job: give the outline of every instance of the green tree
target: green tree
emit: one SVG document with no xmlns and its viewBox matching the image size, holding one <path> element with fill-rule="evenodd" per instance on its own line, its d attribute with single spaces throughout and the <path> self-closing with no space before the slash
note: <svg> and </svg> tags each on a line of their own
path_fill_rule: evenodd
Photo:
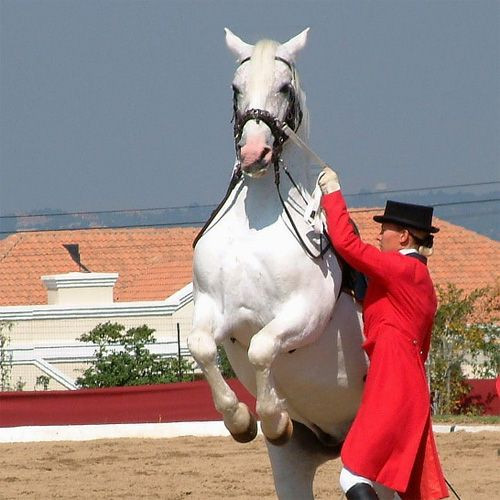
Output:
<svg viewBox="0 0 500 500">
<path fill-rule="evenodd" d="M 7 348 L 10 343 L 10 331 L 12 327 L 12 323 L 4 321 L 0 321 L 0 391 L 6 391 L 11 390 L 11 382 L 12 360 L 12 353 L 7 350 Z"/>
<path fill-rule="evenodd" d="M 229 361 L 225 350 L 221 344 L 217 348 L 217 363 L 222 374 L 224 378 L 235 378 L 236 376 Z"/>
<path fill-rule="evenodd" d="M 500 338 L 500 331 L 493 313 L 498 312 L 497 306 L 499 295 L 498 288 L 490 288 L 478 289 L 468 294 L 452 285 L 443 288 L 438 287 L 439 305 L 434 326 L 428 365 L 434 412 L 435 414 L 474 413 L 481 413 L 481 405 L 464 407 L 464 399 L 469 391 L 463 369 L 466 365 L 475 378 L 496 377 L 500 364 L 500 356 L 498 347 Z"/>
<path fill-rule="evenodd" d="M 12 353 L 7 349 L 11 339 L 10 334 L 13 324 L 8 321 L 0 321 L 0 391 L 22 391 L 26 383 L 20 376 L 13 387 L 12 383 Z"/>
<path fill-rule="evenodd" d="M 116 323 L 107 322 L 98 325 L 88 333 L 81 335 L 78 340 L 97 345 L 96 355 L 91 364 L 76 381 L 78 386 L 87 388 L 125 386 L 186 381 L 193 379 L 193 371 L 191 363 L 184 358 L 166 358 L 150 352 L 146 345 L 155 343 L 154 330 L 144 325 L 126 330 L 124 326 Z"/>
</svg>

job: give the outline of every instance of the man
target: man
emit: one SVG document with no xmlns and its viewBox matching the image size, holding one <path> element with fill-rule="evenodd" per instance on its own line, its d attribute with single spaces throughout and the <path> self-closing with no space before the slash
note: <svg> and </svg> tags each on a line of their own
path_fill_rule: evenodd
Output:
<svg viewBox="0 0 500 500">
<path fill-rule="evenodd" d="M 389 499 L 397 492 L 403 500 L 430 500 L 446 498 L 448 494 L 433 437 L 430 416 L 430 400 L 424 365 L 429 350 L 432 327 L 437 305 L 436 295 L 426 264 L 427 258 L 432 252 L 433 236 L 439 229 L 432 225 L 432 207 L 388 201 L 383 216 L 375 216 L 374 220 L 382 224 L 378 239 L 380 250 L 361 241 L 353 230 L 341 191 L 337 173 L 325 167 L 318 181 L 323 194 L 322 205 L 327 218 L 328 233 L 337 252 L 353 267 L 367 276 L 368 285 L 363 304 L 363 312 L 365 340 L 363 347 L 370 360 L 361 406 L 345 441 L 341 456 L 344 465 L 339 480 L 348 500 Z"/>
</svg>

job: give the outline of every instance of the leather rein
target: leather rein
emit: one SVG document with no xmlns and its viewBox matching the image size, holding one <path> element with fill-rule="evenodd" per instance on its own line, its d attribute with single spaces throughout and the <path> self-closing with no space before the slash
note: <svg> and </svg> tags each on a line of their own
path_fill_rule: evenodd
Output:
<svg viewBox="0 0 500 500">
<path fill-rule="evenodd" d="M 322 258 L 331 246 L 328 236 L 323 233 L 320 237 L 320 250 L 316 255 L 309 249 L 295 223 L 282 196 L 280 189 L 280 164 L 283 147 L 289 136 L 285 131 L 286 129 L 297 132 L 302 122 L 303 114 L 294 84 L 295 80 L 295 68 L 291 63 L 276 55 L 275 59 L 287 65 L 292 73 L 292 83 L 288 87 L 288 105 L 283 123 L 266 110 L 258 109 L 250 109 L 240 114 L 237 105 L 237 99 L 236 90 L 233 99 L 234 142 L 238 160 L 225 195 L 193 241 L 193 249 L 224 205 L 235 187 L 239 182 L 242 176 L 239 160 L 239 151 L 238 144 L 241 139 L 244 127 L 248 121 L 255 120 L 258 124 L 261 120 L 268 126 L 274 138 L 272 158 L 274 169 L 274 178 L 277 191 L 281 204 L 297 238 L 306 253 L 313 259 Z M 307 203 L 288 170 L 284 167 L 283 169 L 303 199 Z M 327 238 L 327 244 L 323 248 L 323 237 Z M 247 58 L 240 62 L 240 66 L 251 59 Z"/>
</svg>

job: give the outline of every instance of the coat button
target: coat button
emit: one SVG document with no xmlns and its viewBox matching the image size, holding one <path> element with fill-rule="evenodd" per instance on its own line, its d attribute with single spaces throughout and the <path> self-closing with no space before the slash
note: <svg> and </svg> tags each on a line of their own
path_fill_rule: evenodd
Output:
<svg viewBox="0 0 500 500">
<path fill-rule="evenodd" d="M 417 345 L 418 341 L 417 343 L 417 340 L 413 339 L 412 342 L 414 345 Z"/>
</svg>

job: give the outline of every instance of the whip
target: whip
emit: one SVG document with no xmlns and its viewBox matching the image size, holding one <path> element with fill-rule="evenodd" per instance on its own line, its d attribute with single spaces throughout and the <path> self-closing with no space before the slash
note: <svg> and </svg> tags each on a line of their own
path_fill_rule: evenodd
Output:
<svg viewBox="0 0 500 500">
<path fill-rule="evenodd" d="M 321 207 L 321 198 L 322 194 L 317 181 L 312 195 L 311 200 L 307 205 L 304 212 L 304 218 L 308 224 L 312 227 L 315 233 L 320 234 L 325 233 Z M 289 137 L 291 141 L 301 148 L 310 156 L 312 160 L 322 168 L 330 166 L 316 154 L 286 123 L 282 123 L 282 131 Z M 320 173 L 318 180 L 322 174 Z"/>
<path fill-rule="evenodd" d="M 282 124 L 282 128 L 285 133 L 296 145 L 300 147 L 310 155 L 312 159 L 314 159 L 317 164 L 323 168 L 330 166 L 323 160 L 313 151 L 309 147 L 286 123 Z"/>
</svg>

